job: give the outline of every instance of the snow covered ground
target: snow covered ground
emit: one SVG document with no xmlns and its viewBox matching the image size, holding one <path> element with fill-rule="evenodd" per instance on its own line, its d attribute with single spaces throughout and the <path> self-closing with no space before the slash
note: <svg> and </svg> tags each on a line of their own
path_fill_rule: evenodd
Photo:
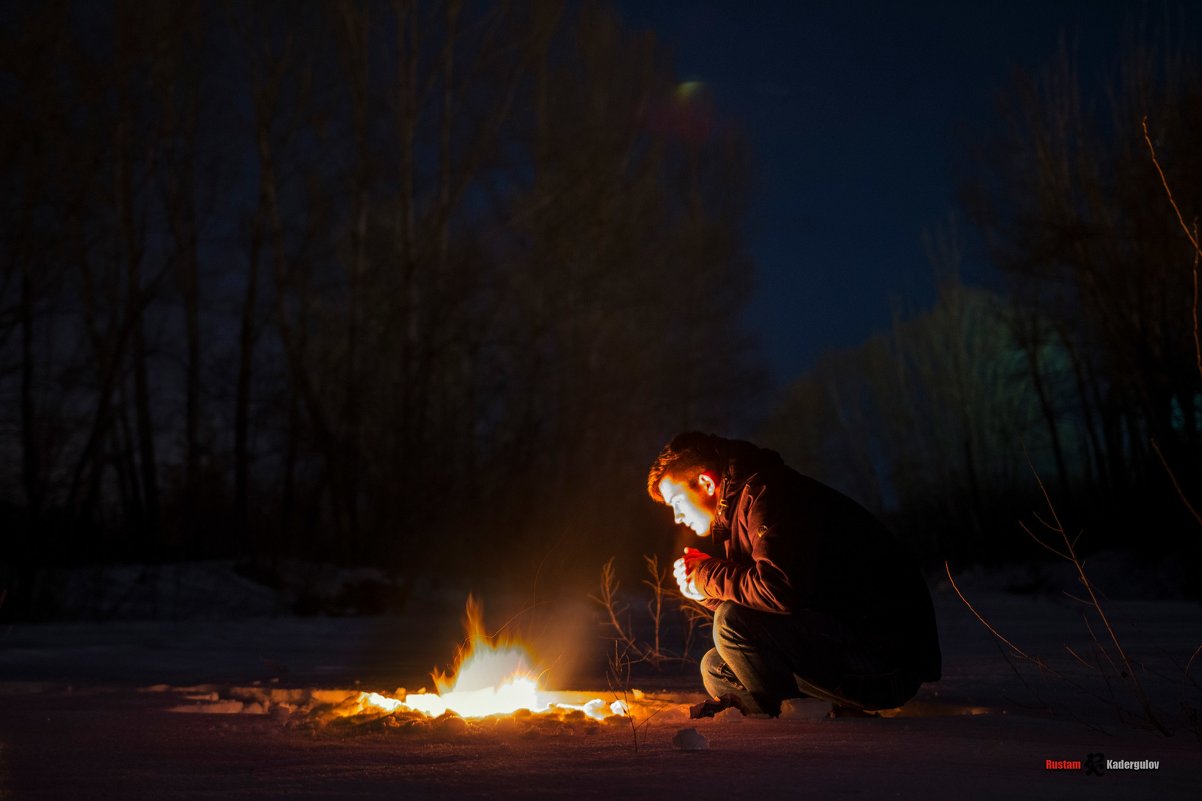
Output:
<svg viewBox="0 0 1202 801">
<path fill-rule="evenodd" d="M 580 716 L 526 717 L 402 726 L 342 720 L 322 725 L 310 716 L 236 700 L 239 686 L 269 700 L 287 689 L 382 690 L 422 684 L 432 666 L 448 662 L 447 644 L 457 638 L 458 613 L 416 606 L 404 616 L 385 618 L 280 618 L 17 625 L 0 632 L 0 799 L 353 798 L 627 798 L 688 799 L 775 798 L 1198 798 L 1202 787 L 1202 748 L 1181 704 L 1202 707 L 1202 692 L 1184 676 L 1183 666 L 1202 640 L 1202 607 L 1187 602 L 1112 602 L 1115 621 L 1161 718 L 1175 735 L 1166 738 L 1139 722 L 1139 708 L 1125 686 L 1112 687 L 1066 652 L 1066 645 L 1088 662 L 1101 657 L 1072 600 L 1013 596 L 967 578 L 960 586 L 988 620 L 1026 652 L 1044 658 L 1063 678 L 1005 658 L 996 643 L 946 587 L 935 592 L 945 658 L 944 681 L 925 686 L 917 699 L 893 717 L 825 719 L 812 703 L 781 719 L 746 719 L 731 713 L 699 722 L 687 719 L 687 703 L 700 698 L 695 673 L 639 676 L 631 684 L 649 695 L 633 705 L 640 746 L 636 751 L 629 721 L 615 717 L 599 723 Z M 1099 776 L 1080 770 L 1047 770 L 1046 760 L 1083 761 L 1098 753 L 1111 760 L 1156 761 L 1157 770 L 1110 770 Z M 564 690 L 606 688 L 606 678 L 585 659 Z M 679 732 L 692 727 L 704 740 L 704 750 L 681 750 Z M 211 711 L 185 715 L 174 709 L 208 705 Z M 1192 675 L 1202 677 L 1202 657 Z"/>
</svg>

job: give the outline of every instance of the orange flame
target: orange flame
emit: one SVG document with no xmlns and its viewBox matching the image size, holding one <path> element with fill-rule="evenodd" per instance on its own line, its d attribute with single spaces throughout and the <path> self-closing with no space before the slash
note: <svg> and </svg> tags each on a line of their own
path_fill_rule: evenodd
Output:
<svg viewBox="0 0 1202 801">
<path fill-rule="evenodd" d="M 537 675 L 531 666 L 532 661 L 526 649 L 507 636 L 490 636 L 484 627 L 481 605 L 469 594 L 464 623 L 468 638 L 457 648 L 454 671 L 449 675 L 437 670 L 431 675 L 440 695 L 460 692 L 471 692 L 526 680 L 537 685 Z"/>
<path fill-rule="evenodd" d="M 581 705 L 569 703 L 558 694 L 540 688 L 540 673 L 533 668 L 534 662 L 525 648 L 508 637 L 492 636 L 484 629 L 480 604 L 469 595 L 465 623 L 468 637 L 457 650 L 453 673 L 446 674 L 436 670 L 432 675 L 438 693 L 410 693 L 400 700 L 374 693 L 361 693 L 357 706 L 381 709 L 391 713 L 403 707 L 437 717 L 449 711 L 464 717 L 483 717 L 526 709 L 535 713 L 548 711 L 553 707 L 563 710 L 576 709 L 597 720 L 612 714 L 625 714 L 617 702 L 608 706 L 598 698 Z"/>
</svg>

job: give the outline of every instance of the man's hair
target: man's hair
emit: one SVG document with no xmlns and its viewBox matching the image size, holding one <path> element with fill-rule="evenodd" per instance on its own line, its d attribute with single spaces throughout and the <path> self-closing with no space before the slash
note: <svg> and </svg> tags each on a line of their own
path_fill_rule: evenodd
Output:
<svg viewBox="0 0 1202 801">
<path fill-rule="evenodd" d="M 648 475 L 647 491 L 651 498 L 662 504 L 664 500 L 658 486 L 665 477 L 688 484 L 694 481 L 706 470 L 720 471 L 724 468 L 721 444 L 722 440 L 717 436 L 700 432 L 692 431 L 678 434 L 664 447 L 652 465 Z"/>
</svg>

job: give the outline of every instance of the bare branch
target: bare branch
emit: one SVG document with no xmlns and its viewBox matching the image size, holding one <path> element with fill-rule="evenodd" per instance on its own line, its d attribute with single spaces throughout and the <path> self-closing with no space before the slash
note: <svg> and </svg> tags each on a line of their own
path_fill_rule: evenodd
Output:
<svg viewBox="0 0 1202 801">
<path fill-rule="evenodd" d="M 1194 257 L 1192 271 L 1193 295 L 1192 316 L 1196 363 L 1200 376 L 1202 376 L 1202 341 L 1199 336 L 1198 306 L 1199 302 L 1199 261 L 1202 256 L 1202 249 L 1199 245 L 1197 218 L 1195 218 L 1192 230 L 1186 223 L 1177 203 L 1156 155 L 1156 151 L 1148 131 L 1146 115 L 1141 123 L 1145 140 L 1148 146 L 1152 161 L 1160 178 L 1166 194 L 1182 228 L 1193 247 Z"/>
<path fill-rule="evenodd" d="M 1091 665 L 1076 653 L 1071 647 L 1066 644 L 1064 647 L 1067 652 L 1080 663 L 1087 668 L 1091 670 L 1098 670 L 1097 665 Z"/>
<path fill-rule="evenodd" d="M 1087 605 L 1091 605 L 1089 601 L 1081 598 L 1066 591 L 1063 591 L 1062 594 L 1067 597 L 1082 604 Z"/>
<path fill-rule="evenodd" d="M 1033 512 L 1033 517 L 1042 525 L 1049 530 L 1055 533 L 1060 533 L 1060 531 L 1057 527 L 1043 519 L 1038 512 Z"/>
<path fill-rule="evenodd" d="M 1017 655 L 1032 662 L 1038 661 L 1025 652 L 1006 638 L 981 615 L 965 597 L 956 584 L 950 572 L 949 562 L 945 561 L 945 571 L 953 589 L 959 598 L 978 620 L 995 638 L 1004 643 Z"/>
<path fill-rule="evenodd" d="M 1168 464 L 1156 440 L 1152 438 L 1151 445 L 1165 471 L 1169 478 L 1181 501 L 1200 526 L 1202 526 L 1202 515 L 1191 504 L 1180 486 L 1174 473 Z"/>
<path fill-rule="evenodd" d="M 1029 655 L 1003 636 L 974 608 L 959 589 L 951 575 L 949 564 L 945 560 L 945 570 L 952 587 L 962 602 L 992 635 L 998 643 L 1003 643 L 1010 648 L 1014 655 L 1026 660 L 1043 672 L 1048 673 L 1082 693 L 1088 695 L 1101 702 L 1111 704 L 1120 715 L 1128 713 L 1116 700 L 1107 675 L 1100 665 L 1096 668 L 1106 682 L 1111 698 L 1106 698 L 1074 681 L 1072 677 L 1054 668 L 1039 657 Z M 1002 655 L 1028 690 L 1032 689 L 1011 661 L 1010 656 L 1003 650 Z M 1092 728 L 1096 728 L 1087 721 L 1081 720 L 1074 715 L 1073 718 Z M 1168 734 L 1167 730 L 1161 729 L 1162 733 Z M 1074 654 L 1078 661 L 1084 661 Z M 1155 718 L 1148 718 L 1155 724 Z"/>
<path fill-rule="evenodd" d="M 1199 264 L 1202 253 L 1199 249 L 1195 248 L 1192 270 L 1192 279 L 1193 299 L 1192 312 L 1193 334 L 1195 349 L 1196 364 L 1200 376 L 1202 376 L 1202 342 L 1199 335 L 1199 316 L 1198 312 L 1199 302 Z M 1198 223 L 1195 217 L 1193 230 L 1195 242 L 1198 237 Z"/>
<path fill-rule="evenodd" d="M 1201 252 L 1196 234 L 1187 224 L 1176 202 L 1166 177 L 1159 163 L 1156 152 L 1148 131 L 1146 115 L 1141 123 L 1145 140 L 1148 146 L 1153 164 L 1156 169 L 1171 205 L 1183 230 L 1193 246 L 1196 253 Z"/>
<path fill-rule="evenodd" d="M 1070 559 L 1065 554 L 1049 545 L 1033 533 L 1025 523 L 1020 520 L 1019 524 L 1023 531 L 1025 531 L 1037 544 L 1061 558 L 1066 559 Z"/>
<path fill-rule="evenodd" d="M 1082 613 L 1082 620 L 1096 648 L 1107 661 L 1112 671 L 1117 675 L 1123 675 L 1114 662 L 1106 649 L 1098 639 L 1086 615 Z"/>
<path fill-rule="evenodd" d="M 1120 673 L 1112 660 L 1111 665 L 1115 672 L 1130 679 L 1134 693 L 1141 704 L 1146 718 L 1162 735 L 1169 736 L 1170 732 L 1159 721 L 1110 620 L 1104 609 L 1096 591 L 1085 572 L 1083 562 L 1076 554 L 1074 544 L 1075 540 L 1070 540 L 1057 512 L 1051 497 L 1044 483 L 1032 464 L 1032 471 L 1046 502 L 1057 532 L 1061 534 L 1068 558 L 1076 569 L 1079 581 L 1088 593 L 1090 602 L 1104 626 L 1125 670 Z M 1087 627 L 1093 637 L 1093 632 L 1086 619 Z M 1104 655 L 1110 660 L 1109 656 L 1103 648 Z"/>
</svg>

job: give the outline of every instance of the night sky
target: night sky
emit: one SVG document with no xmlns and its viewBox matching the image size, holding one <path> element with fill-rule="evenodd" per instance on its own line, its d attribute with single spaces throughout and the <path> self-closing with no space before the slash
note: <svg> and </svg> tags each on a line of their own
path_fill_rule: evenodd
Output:
<svg viewBox="0 0 1202 801">
<path fill-rule="evenodd" d="M 785 383 L 810 367 L 824 350 L 855 346 L 889 326 L 895 310 L 928 309 L 934 300 L 934 274 L 923 243 L 923 233 L 946 225 L 953 214 L 965 254 L 960 276 L 968 283 L 990 282 L 993 276 L 973 230 L 956 203 L 957 168 L 967 140 L 990 126 L 998 93 L 1008 85 L 1015 68 L 1038 69 L 1054 59 L 1062 39 L 1077 49 L 1084 83 L 1105 75 L 1141 21 L 1161 22 L 1165 5 L 1109 0 L 1044 0 L 1040 2 L 724 2 L 623 0 L 616 5 L 633 29 L 653 29 L 674 55 L 678 77 L 703 82 L 711 92 L 720 122 L 743 128 L 756 166 L 746 238 L 758 272 L 746 319 L 774 380 Z"/>
</svg>

